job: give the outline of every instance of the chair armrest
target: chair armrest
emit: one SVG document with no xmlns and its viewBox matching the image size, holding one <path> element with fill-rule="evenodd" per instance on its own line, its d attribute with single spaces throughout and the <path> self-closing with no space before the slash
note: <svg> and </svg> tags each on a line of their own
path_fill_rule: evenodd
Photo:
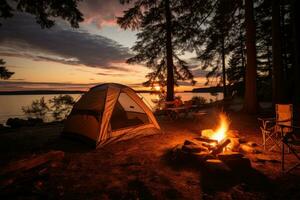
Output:
<svg viewBox="0 0 300 200">
<path fill-rule="evenodd" d="M 283 125 L 279 125 L 281 124 L 277 125 L 282 128 L 288 128 L 295 129 L 299 129 L 300 131 L 300 127 L 299 126 L 295 126 Z"/>
<path fill-rule="evenodd" d="M 259 122 L 260 122 L 262 126 L 260 126 L 264 129 L 270 129 L 275 126 L 276 122 L 276 118 L 257 118 Z"/>
<path fill-rule="evenodd" d="M 258 120 L 263 122 L 268 121 L 272 122 L 277 120 L 275 119 L 277 118 L 257 118 Z"/>
<path fill-rule="evenodd" d="M 295 126 L 281 125 L 277 125 L 280 127 L 281 131 L 282 132 L 284 128 L 287 128 L 292 130 L 292 131 L 284 133 L 283 138 L 283 140 L 287 140 L 287 139 L 297 135 L 300 134 L 300 128 L 299 126 Z"/>
<path fill-rule="evenodd" d="M 287 119 L 285 120 L 276 120 L 276 123 L 284 122 L 288 122 L 293 120 L 291 119 Z"/>
</svg>

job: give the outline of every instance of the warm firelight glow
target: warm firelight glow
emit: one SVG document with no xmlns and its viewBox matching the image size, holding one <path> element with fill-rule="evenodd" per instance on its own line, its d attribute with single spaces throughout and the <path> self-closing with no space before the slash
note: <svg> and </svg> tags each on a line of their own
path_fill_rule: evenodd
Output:
<svg viewBox="0 0 300 200">
<path fill-rule="evenodd" d="M 156 91 L 160 91 L 161 89 L 162 88 L 158 85 L 154 86 L 154 88 Z"/>
<path fill-rule="evenodd" d="M 214 131 L 214 134 L 210 137 L 213 139 L 218 141 L 219 142 L 223 140 L 226 136 L 226 132 L 228 131 L 230 122 L 229 121 L 225 113 L 221 113 L 219 116 L 220 121 L 218 122 L 220 123 L 216 131 Z"/>
</svg>

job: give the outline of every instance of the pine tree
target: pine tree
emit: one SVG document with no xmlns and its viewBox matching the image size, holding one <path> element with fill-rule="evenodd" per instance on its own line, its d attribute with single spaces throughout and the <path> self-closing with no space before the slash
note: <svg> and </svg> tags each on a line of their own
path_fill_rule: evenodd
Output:
<svg viewBox="0 0 300 200">
<path fill-rule="evenodd" d="M 210 78 L 214 76 L 218 78 L 222 77 L 218 80 L 222 81 L 224 98 L 227 96 L 228 90 L 226 86 L 227 81 L 226 74 L 226 57 L 233 51 L 235 42 L 238 36 L 236 34 L 235 26 L 238 22 L 237 21 L 238 9 L 241 5 L 241 1 L 225 0 L 221 1 L 216 1 L 214 5 L 214 10 L 211 15 L 207 20 L 207 26 L 203 34 L 205 38 L 201 41 L 199 43 L 202 47 L 200 51 L 198 51 L 198 59 L 204 63 L 202 67 L 203 70 L 212 69 L 207 75 L 207 84 L 210 82 Z"/>
<path fill-rule="evenodd" d="M 5 65 L 5 61 L 2 59 L 0 59 L 0 79 L 4 79 L 5 80 L 10 78 L 14 73 L 15 72 L 11 72 L 5 68 L 7 67 L 3 66 Z"/>
<path fill-rule="evenodd" d="M 167 85 L 167 100 L 171 102 L 174 98 L 174 85 L 178 84 L 179 80 L 185 81 L 189 80 L 194 84 L 195 82 L 194 77 L 190 70 L 187 62 L 181 58 L 185 51 L 193 51 L 194 39 L 198 37 L 194 32 L 195 28 L 199 25 L 201 17 L 198 13 L 206 13 L 210 4 L 206 4 L 202 1 L 172 0 L 121 0 L 120 2 L 124 4 L 129 3 L 133 6 L 124 12 L 124 16 L 118 18 L 118 23 L 122 28 L 127 29 L 138 30 L 136 43 L 132 48 L 135 55 L 127 60 L 128 63 L 134 63 L 143 64 L 153 70 L 147 76 L 148 80 L 145 85 L 152 85 L 158 82 L 163 85 Z"/>
<path fill-rule="evenodd" d="M 0 0 L 0 18 L 4 18 L 4 19 L 8 18 L 13 17 L 16 12 L 14 11 L 21 12 L 25 12 L 34 15 L 37 23 L 41 25 L 42 28 L 48 28 L 52 27 L 55 23 L 55 18 L 59 17 L 69 22 L 72 27 L 79 28 L 79 22 L 83 21 L 83 17 L 82 13 L 78 10 L 77 5 L 80 0 L 40 0 L 36 1 L 28 0 L 11 0 L 9 3 L 9 0 Z"/>
</svg>

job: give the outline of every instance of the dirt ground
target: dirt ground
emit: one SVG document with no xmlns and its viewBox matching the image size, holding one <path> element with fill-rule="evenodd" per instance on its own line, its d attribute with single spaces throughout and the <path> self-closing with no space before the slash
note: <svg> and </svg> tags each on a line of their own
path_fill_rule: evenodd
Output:
<svg viewBox="0 0 300 200">
<path fill-rule="evenodd" d="M 0 168 L 10 162 L 55 150 L 59 150 L 65 152 L 64 160 L 60 165 L 54 168 L 43 166 L 19 175 L 15 182 L 7 186 L 0 186 L 0 199 L 7 199 L 134 199 L 241 199 L 300 199 L 300 168 L 289 174 L 282 175 L 280 171 L 281 167 L 280 156 L 279 152 L 263 152 L 263 156 L 273 157 L 271 161 L 257 161 L 256 155 L 246 154 L 251 160 L 252 169 L 242 172 L 238 170 L 226 175 L 218 174 L 213 174 L 199 166 L 188 163 L 173 163 L 168 160 L 168 152 L 175 146 L 198 135 L 202 129 L 211 128 L 217 123 L 216 112 L 210 111 L 208 115 L 195 120 L 190 118 L 173 121 L 165 119 L 158 119 L 163 133 L 146 137 L 137 138 L 108 145 L 104 148 L 98 149 L 91 149 L 82 143 L 61 138 L 60 134 L 63 124 L 52 124 L 39 127 L 24 128 L 16 130 L 6 130 L 0 134 Z M 239 130 L 241 137 L 261 145 L 261 137 L 256 116 L 250 116 L 239 113 L 229 113 L 231 121 L 231 129 Z M 287 155 L 288 165 L 296 161 L 291 155 Z"/>
</svg>

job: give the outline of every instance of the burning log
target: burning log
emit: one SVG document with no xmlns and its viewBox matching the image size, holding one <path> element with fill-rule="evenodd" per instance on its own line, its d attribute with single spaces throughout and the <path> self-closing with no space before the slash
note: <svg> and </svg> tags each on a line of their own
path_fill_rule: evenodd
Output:
<svg viewBox="0 0 300 200">
<path fill-rule="evenodd" d="M 201 136 L 202 137 L 198 137 L 194 139 L 198 140 L 202 142 L 209 143 L 213 143 L 217 144 L 219 142 L 216 140 L 212 139 Z"/>
<path fill-rule="evenodd" d="M 227 139 L 222 141 L 210 152 L 214 155 L 215 155 L 222 152 L 225 147 L 231 142 L 229 141 L 231 140 Z"/>
</svg>

